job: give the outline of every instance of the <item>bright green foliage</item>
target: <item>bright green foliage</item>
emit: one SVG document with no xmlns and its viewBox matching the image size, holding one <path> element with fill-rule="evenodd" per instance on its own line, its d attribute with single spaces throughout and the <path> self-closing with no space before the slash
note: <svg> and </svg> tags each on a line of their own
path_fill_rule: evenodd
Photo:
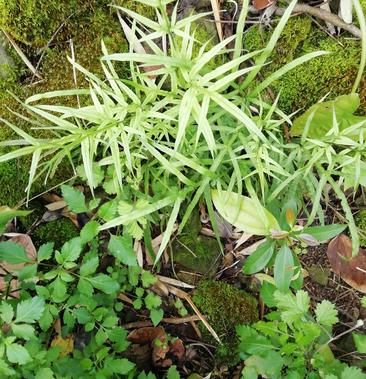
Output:
<svg viewBox="0 0 366 379">
<path fill-rule="evenodd" d="M 264 376 L 272 379 L 289 378 L 303 379 L 308 378 L 316 379 L 325 378 L 332 379 L 345 378 L 352 373 L 356 378 L 365 379 L 366 375 L 358 368 L 349 366 L 335 359 L 328 345 L 332 338 L 332 326 L 338 321 L 337 312 L 333 304 L 325 300 L 316 306 L 315 311 L 316 318 L 309 312 L 310 300 L 308 294 L 304 291 L 297 291 L 296 296 L 291 293 L 284 294 L 278 291 L 274 295 L 274 302 L 278 311 L 265 315 L 266 321 L 260 321 L 250 326 L 246 325 L 238 326 L 237 330 L 240 340 L 239 351 L 241 358 L 246 362 L 241 376 L 246 379 L 255 379 Z M 359 342 L 365 336 L 360 336 Z"/>
<path fill-rule="evenodd" d="M 59 250 L 54 250 L 54 243 L 49 243 L 40 247 L 38 251 L 38 263 L 26 267 L 17 274 L 20 284 L 20 299 L 8 299 L 5 293 L 0 305 L 0 349 L 2 353 L 0 357 L 0 373 L 5 376 L 46 378 L 61 377 L 100 377 L 109 378 L 128 375 L 137 378 L 138 372 L 134 364 L 120 355 L 128 348 L 127 333 L 120 325 L 120 312 L 123 307 L 117 296 L 119 291 L 126 292 L 135 292 L 150 312 L 151 321 L 156 325 L 162 320 L 161 298 L 149 291 L 149 287 L 156 279 L 152 274 L 135 266 L 121 264 L 118 260 L 104 268 L 107 273 L 99 272 L 100 262 L 103 252 L 99 251 L 99 243 L 95 230 L 95 221 L 91 221 L 81 230 L 81 237 L 77 237 L 65 242 Z M 49 335 L 54 333 L 53 326 L 56 319 L 60 319 L 63 338 L 73 338 L 71 334 L 84 328 L 91 336 L 85 347 L 79 350 L 75 348 L 71 353 L 64 353 L 60 348 L 50 344 Z M 23 248 L 15 243 L 22 255 L 12 250 L 12 246 L 4 248 L 1 260 L 13 263 L 29 262 Z M 32 273 L 26 273 L 28 267 L 33 267 Z M 12 242 L 1 242 L 2 246 Z M 6 277 L 6 282 L 13 279 Z"/>
<path fill-rule="evenodd" d="M 222 217 L 246 233 L 257 234 L 267 237 L 246 260 L 243 270 L 244 274 L 252 274 L 260 271 L 267 267 L 273 267 L 274 283 L 278 289 L 284 292 L 288 291 L 291 286 L 297 289 L 301 288 L 303 279 L 300 262 L 296 255 L 294 247 L 296 242 L 303 245 L 314 246 L 327 241 L 339 234 L 345 229 L 346 225 L 335 224 L 324 226 L 305 227 L 296 224 L 296 204 L 290 201 L 284 204 L 282 212 L 277 212 L 276 217 L 259 203 L 258 199 L 254 193 L 252 198 L 242 196 L 237 193 L 225 191 L 212 191 L 214 204 Z"/>
<path fill-rule="evenodd" d="M 178 21 L 175 8 L 169 21 L 165 5 L 158 5 L 158 23 L 126 8 L 120 8 L 123 13 L 135 19 L 139 26 L 133 26 L 132 31 L 154 54 L 124 53 L 111 54 L 107 43 L 103 44 L 102 70 L 106 80 L 102 80 L 74 61 L 69 69 L 83 74 L 91 84 L 89 89 L 50 92 L 28 98 L 25 107 L 48 127 L 58 132 L 58 137 L 51 142 L 49 138 L 36 139 L 19 131 L 14 123 L 7 124 L 15 133 L 20 133 L 29 145 L 21 148 L 15 156 L 34 152 L 28 190 L 36 174 L 56 173 L 60 163 L 75 153 L 83 163 L 83 174 L 93 191 L 96 182 L 95 166 L 105 166 L 109 179 L 102 184 L 108 193 L 126 196 L 126 189 L 140 190 L 143 184 L 146 194 L 151 187 L 159 200 L 152 202 L 138 194 L 135 199 L 119 203 L 119 216 L 103 225 L 104 229 L 124 224 L 132 236 L 140 238 L 148 220 L 145 216 L 166 207 L 174 207 L 166 223 L 167 229 L 158 257 L 168 243 L 182 201 L 195 192 L 180 225 L 181 230 L 199 199 L 204 194 L 212 219 L 213 209 L 209 193 L 210 180 L 218 179 L 224 187 L 236 185 L 242 189 L 242 176 L 254 170 L 259 181 L 263 196 L 267 187 L 266 176 L 288 175 L 274 159 L 268 166 L 270 156 L 278 154 L 273 147 L 278 139 L 273 133 L 286 119 L 277 119 L 278 109 L 260 101 L 259 93 L 272 83 L 273 77 L 254 88 L 250 85 L 268 57 L 293 7 L 294 1 L 275 30 L 267 50 L 240 55 L 241 32 L 210 48 L 194 39 L 194 23 L 204 15 L 194 15 Z M 231 41 L 235 41 L 237 48 L 233 60 L 213 68 L 209 63 L 215 61 L 218 65 Z M 277 72 L 277 77 L 295 66 L 324 53 L 317 52 L 305 56 Z M 119 67 L 131 63 L 131 81 L 118 81 Z M 169 50 L 165 51 L 153 41 L 160 36 L 169 39 Z M 243 63 L 258 55 L 258 65 L 239 69 Z M 240 77 L 246 77 L 239 96 L 235 80 Z M 141 65 L 154 66 L 154 72 L 142 73 Z M 251 103 L 259 108 L 260 116 L 253 116 Z M 145 36 L 145 26 L 153 31 L 154 39 Z M 0 157 L 3 162 L 13 157 L 13 152 Z M 263 152 L 257 156 L 251 155 L 259 146 Z M 56 98 L 61 98 L 65 106 L 55 105 Z M 243 157 L 239 166 L 235 151 Z M 75 106 L 76 95 L 80 100 L 80 108 Z M 47 100 L 49 104 L 39 104 L 37 100 Z M 241 152 L 242 146 L 248 146 L 248 152 Z M 134 218 L 127 217 L 126 212 L 130 212 Z M 153 80 L 152 75 L 158 75 L 159 79 Z M 167 188 L 171 195 L 166 198 Z M 52 155 L 48 154 L 52 144 Z M 86 122 L 89 128 L 82 127 Z"/>
</svg>

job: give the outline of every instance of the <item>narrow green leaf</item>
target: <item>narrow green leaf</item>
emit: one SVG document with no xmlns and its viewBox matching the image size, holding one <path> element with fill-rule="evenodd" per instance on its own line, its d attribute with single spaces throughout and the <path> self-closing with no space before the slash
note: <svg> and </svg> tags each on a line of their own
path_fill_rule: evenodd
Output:
<svg viewBox="0 0 366 379">
<path fill-rule="evenodd" d="M 285 292 L 289 290 L 290 283 L 293 275 L 294 269 L 294 262 L 293 258 L 292 253 L 288 246 L 284 245 L 277 254 L 275 261 L 274 268 L 274 278 L 276 286 L 279 290 Z"/>
</svg>

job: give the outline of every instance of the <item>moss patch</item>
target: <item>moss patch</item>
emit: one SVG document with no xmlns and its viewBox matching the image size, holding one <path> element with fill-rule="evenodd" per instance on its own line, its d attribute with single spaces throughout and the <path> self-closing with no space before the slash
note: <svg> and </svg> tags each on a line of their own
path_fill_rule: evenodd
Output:
<svg viewBox="0 0 366 379">
<path fill-rule="evenodd" d="M 350 93 L 355 79 L 360 59 L 361 46 L 359 42 L 344 38 L 335 39 L 328 36 L 316 27 L 312 27 L 311 20 L 306 17 L 291 18 L 286 26 L 275 48 L 269 65 L 262 70 L 265 77 L 292 60 L 303 55 L 314 51 L 323 50 L 330 52 L 329 55 L 319 57 L 305 63 L 292 70 L 270 86 L 274 91 L 281 94 L 279 105 L 283 110 L 289 113 L 301 109 L 306 109 L 329 93 L 329 97 L 333 98 L 339 95 Z M 251 51 L 259 49 L 264 47 L 270 36 L 269 32 L 260 30 L 256 25 L 250 29 L 245 38 L 245 47 Z M 365 80 L 362 82 L 359 90 L 364 110 L 366 112 Z"/>
<path fill-rule="evenodd" d="M 361 210 L 356 216 L 355 219 L 356 225 L 359 231 L 360 241 L 361 248 L 362 247 L 366 247 L 366 209 L 363 209 L 365 210 Z"/>
<path fill-rule="evenodd" d="M 257 300 L 245 291 L 238 289 L 231 285 L 220 281 L 206 280 L 200 282 L 194 293 L 193 300 L 195 304 L 206 317 L 208 321 L 225 345 L 218 348 L 218 359 L 223 360 L 230 364 L 236 364 L 236 349 L 238 341 L 235 331 L 235 326 L 241 324 L 249 324 L 258 321 Z M 212 337 L 202 328 L 204 336 L 209 343 L 214 343 Z"/>
</svg>

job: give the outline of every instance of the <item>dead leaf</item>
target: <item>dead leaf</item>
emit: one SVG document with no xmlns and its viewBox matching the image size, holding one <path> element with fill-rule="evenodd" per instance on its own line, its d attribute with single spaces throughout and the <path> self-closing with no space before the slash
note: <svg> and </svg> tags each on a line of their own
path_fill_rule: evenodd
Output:
<svg viewBox="0 0 366 379">
<path fill-rule="evenodd" d="M 11 296 L 18 298 L 19 296 L 19 291 L 17 291 L 18 285 L 18 280 L 16 279 L 17 273 L 27 265 L 24 263 L 14 264 L 10 264 L 5 262 L 1 262 L 0 273 L 2 275 L 7 275 L 5 274 L 10 273 L 15 277 L 10 283 Z M 28 235 L 24 234 L 17 234 L 8 241 L 19 244 L 24 247 L 27 257 L 33 261 L 36 261 L 37 257 L 36 249 L 31 239 Z M 7 284 L 2 276 L 0 276 L 0 292 L 4 292 L 6 290 Z"/>
<path fill-rule="evenodd" d="M 60 351 L 59 356 L 64 357 L 68 355 L 73 352 L 74 348 L 74 340 L 73 335 L 70 335 L 65 338 L 62 338 L 59 334 L 51 343 L 51 347 L 59 347 Z"/>
<path fill-rule="evenodd" d="M 29 235 L 25 234 L 20 234 L 10 239 L 11 242 L 16 243 L 24 247 L 24 248 L 29 259 L 34 260 L 34 262 L 37 258 L 37 254 L 36 249 Z"/>
<path fill-rule="evenodd" d="M 179 362 L 183 359 L 185 350 L 182 341 L 179 339 L 169 339 L 163 327 L 144 327 L 133 331 L 128 335 L 127 340 L 133 344 L 143 345 L 149 345 L 151 349 L 151 357 L 154 365 L 160 367 L 170 367 L 173 363 L 173 359 Z"/>
<path fill-rule="evenodd" d="M 270 6 L 275 3 L 276 3 L 276 0 L 253 0 L 253 6 L 258 10 L 262 10 L 269 7 Z"/>
<path fill-rule="evenodd" d="M 266 239 L 262 239 L 258 241 L 240 251 L 234 254 L 238 257 L 239 256 L 246 256 L 251 254 L 256 250 L 258 246 L 266 241 Z"/>
<path fill-rule="evenodd" d="M 46 205 L 44 206 L 50 211 L 54 211 L 62 209 L 66 207 L 67 205 L 67 203 L 63 200 L 59 200 L 57 201 L 56 201 Z"/>
<path fill-rule="evenodd" d="M 332 270 L 344 280 L 348 284 L 352 287 L 361 292 L 366 293 L 366 252 L 364 249 L 360 249 L 357 256 L 352 256 L 352 241 L 348 236 L 341 234 L 335 238 L 329 243 L 327 251 L 328 258 L 331 265 Z"/>
<path fill-rule="evenodd" d="M 220 7 L 219 0 L 211 0 L 211 4 L 213 12 L 214 18 L 216 25 L 217 30 L 220 41 L 223 41 L 223 34 L 221 21 L 220 14 Z"/>
</svg>

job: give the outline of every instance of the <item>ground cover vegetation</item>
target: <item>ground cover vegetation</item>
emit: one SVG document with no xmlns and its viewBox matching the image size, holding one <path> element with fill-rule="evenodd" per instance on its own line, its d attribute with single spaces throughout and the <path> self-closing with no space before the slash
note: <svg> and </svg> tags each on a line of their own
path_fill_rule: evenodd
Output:
<svg viewBox="0 0 366 379">
<path fill-rule="evenodd" d="M 303 45 L 282 58 L 279 47 L 288 34 L 297 0 L 288 3 L 272 29 L 259 38 L 257 29 L 248 27 L 250 2 L 236 4 L 235 26 L 229 34 L 202 38 L 203 21 L 212 20 L 212 13 L 181 12 L 180 3 L 170 0 L 139 0 L 135 2 L 115 2 L 109 9 L 113 31 L 107 28 L 104 2 L 85 3 L 86 11 L 73 2 L 51 6 L 47 17 L 30 3 L 0 4 L 1 28 L 26 49 L 47 45 L 58 23 L 78 11 L 97 25 L 98 33 L 88 31 L 87 38 L 76 39 L 84 49 L 86 40 L 99 55 L 90 68 L 88 49 L 78 61 L 72 42 L 69 56 L 56 63 L 54 58 L 62 49 L 57 44 L 45 57 L 46 83 L 35 91 L 19 87 L 12 76 L 4 76 L 3 86 L 13 90 L 3 97 L 8 116 L 2 116 L 1 168 L 12 176 L 16 160 L 27 173 L 23 203 L 14 198 L 0 208 L 0 272 L 1 304 L 0 372 L 4 377 L 35 378 L 176 378 L 183 377 L 302 378 L 365 378 L 364 300 L 357 295 L 356 315 L 344 315 L 335 298 L 334 305 L 321 291 L 318 297 L 306 259 L 329 256 L 329 263 L 319 267 L 323 271 L 329 267 L 353 289 L 364 293 L 365 258 L 362 210 L 366 183 L 364 98 L 361 93 L 366 56 L 366 23 L 359 0 L 352 1 L 362 41 L 352 41 L 357 50 L 352 57 L 353 80 L 349 89 L 293 113 L 296 102 L 288 99 L 294 88 L 289 82 L 309 66 L 315 68 L 339 50 L 317 49 L 327 44 Z M 336 296 L 347 289 L 338 277 Z M 20 8 L 21 28 L 11 15 Z M 38 209 L 27 212 L 27 206 L 38 203 Z M 61 234 L 55 223 L 67 223 Z M 216 22 L 219 13 L 211 1 Z M 328 275 L 322 281 L 328 289 Z M 310 97 L 320 94 L 315 88 Z M 48 27 L 39 34 L 40 25 Z M 62 33 L 74 33 L 66 28 Z"/>
</svg>

